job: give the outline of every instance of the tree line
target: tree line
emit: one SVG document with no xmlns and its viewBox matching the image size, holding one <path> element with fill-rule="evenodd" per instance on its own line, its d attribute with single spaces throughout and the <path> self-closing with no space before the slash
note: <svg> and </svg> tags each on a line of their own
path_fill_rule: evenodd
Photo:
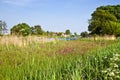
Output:
<svg viewBox="0 0 120 80">
<path fill-rule="evenodd" d="M 16 25 L 11 28 L 11 30 L 10 30 L 12 35 L 20 35 L 24 36 L 31 35 L 43 35 L 52 36 L 56 33 L 57 36 L 61 36 L 62 34 L 62 32 L 57 33 L 57 32 L 44 31 L 40 25 L 36 25 L 32 27 L 31 28 L 28 24 L 24 23 L 19 23 L 21 24 Z M 66 30 L 65 33 L 66 35 L 70 35 L 71 34 L 70 30 Z"/>
<path fill-rule="evenodd" d="M 85 31 L 80 34 L 82 37 L 86 37 L 90 35 L 98 35 L 102 36 L 107 35 L 111 35 L 120 36 L 120 5 L 109 5 L 105 6 L 101 6 L 97 8 L 96 9 L 91 15 L 92 17 L 89 21 L 88 19 L 89 24 L 88 29 L 89 32 Z M 52 32 L 46 31 L 46 32 L 42 29 L 40 25 L 36 25 L 32 27 L 31 28 L 28 24 L 24 23 L 19 23 L 21 24 L 18 24 L 12 27 L 10 31 L 12 35 L 21 35 L 26 36 L 31 34 L 32 35 L 54 35 L 54 32 Z M 1 34 L 5 33 L 7 29 L 6 30 L 7 25 L 6 27 L 6 22 L 1 20 L 0 21 L 0 34 Z M 70 35 L 72 35 L 69 29 L 65 31 L 65 34 Z M 60 36 L 64 33 L 60 32 L 56 34 L 58 35 L 56 36 Z M 74 33 L 74 35 L 77 35 L 77 33 Z"/>
<path fill-rule="evenodd" d="M 20 23 L 18 24 L 13 26 L 10 30 L 10 34 L 13 35 L 22 36 L 35 35 L 51 36 L 62 36 L 63 34 L 67 35 L 71 35 L 71 31 L 68 29 L 64 32 L 56 32 L 48 31 L 44 31 L 40 25 L 36 25 L 32 27 L 31 27 L 26 23 Z M 7 25 L 5 21 L 0 20 L 0 35 L 2 35 L 6 32 L 4 31 L 7 31 Z"/>
</svg>

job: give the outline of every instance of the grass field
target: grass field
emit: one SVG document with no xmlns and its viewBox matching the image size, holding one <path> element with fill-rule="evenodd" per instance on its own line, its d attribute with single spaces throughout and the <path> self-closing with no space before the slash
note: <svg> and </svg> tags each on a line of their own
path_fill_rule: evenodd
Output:
<svg viewBox="0 0 120 80">
<path fill-rule="evenodd" d="M 30 39 L 26 38 L 12 37 L 3 37 L 1 38 L 0 39 L 0 80 L 119 80 L 120 78 L 120 42 L 118 41 L 98 41 L 84 40 L 64 41 L 56 41 L 46 42 L 42 41 L 40 42 L 32 40 L 32 36 Z"/>
</svg>

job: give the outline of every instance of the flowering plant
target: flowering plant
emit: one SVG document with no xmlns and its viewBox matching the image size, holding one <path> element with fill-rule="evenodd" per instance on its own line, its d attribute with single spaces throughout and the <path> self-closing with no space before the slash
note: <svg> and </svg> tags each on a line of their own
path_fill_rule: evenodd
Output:
<svg viewBox="0 0 120 80">
<path fill-rule="evenodd" d="M 120 54 L 112 54 L 114 55 L 110 58 L 108 57 L 104 57 L 105 60 L 106 58 L 108 62 L 109 62 L 107 66 L 108 66 L 106 69 L 102 70 L 103 75 L 104 75 L 106 80 L 119 80 L 120 78 Z"/>
</svg>

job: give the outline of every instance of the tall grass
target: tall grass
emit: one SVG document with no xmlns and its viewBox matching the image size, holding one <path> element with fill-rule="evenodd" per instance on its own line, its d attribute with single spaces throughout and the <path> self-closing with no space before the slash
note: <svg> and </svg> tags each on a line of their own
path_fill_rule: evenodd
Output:
<svg viewBox="0 0 120 80">
<path fill-rule="evenodd" d="M 22 45 L 22 47 L 18 45 L 9 44 L 9 45 L 5 43 L 6 44 L 1 43 L 0 46 L 0 80 L 105 80 L 112 79 L 110 80 L 119 79 L 120 69 L 120 64 L 119 66 L 120 61 L 115 61 L 113 62 L 108 59 L 110 59 L 114 58 L 114 54 L 120 54 L 120 42 L 115 42 L 111 41 L 112 45 L 108 45 L 110 44 L 110 42 L 102 41 L 102 44 L 101 42 L 85 41 L 81 41 L 77 40 L 79 41 L 63 41 L 57 42 L 59 41 L 54 42 L 44 43 L 39 43 L 35 41 L 23 47 Z M 113 65 L 111 71 L 110 70 L 109 72 L 117 70 L 118 72 L 111 76 L 107 71 L 105 74 L 105 71 L 109 68 L 111 68 L 111 62 L 116 64 L 117 65 L 118 65 L 114 70 Z M 104 46 L 104 48 L 101 47 Z M 99 48 L 101 49 L 96 49 Z M 118 77 L 113 77 L 116 76 Z"/>
</svg>

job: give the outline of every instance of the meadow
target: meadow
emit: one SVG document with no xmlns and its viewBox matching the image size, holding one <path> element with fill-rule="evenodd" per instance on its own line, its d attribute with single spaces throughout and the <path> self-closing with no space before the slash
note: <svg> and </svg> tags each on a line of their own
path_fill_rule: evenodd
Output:
<svg viewBox="0 0 120 80">
<path fill-rule="evenodd" d="M 118 40 L 111 41 L 109 40 L 99 40 L 101 41 L 87 40 L 81 39 L 70 41 L 58 41 L 60 40 L 48 41 L 46 42 L 44 38 L 40 38 L 40 40 L 36 40 L 36 37 L 16 37 L 9 36 L 5 37 L 1 37 L 0 40 L 0 80 L 120 80 L 120 41 Z"/>
</svg>

